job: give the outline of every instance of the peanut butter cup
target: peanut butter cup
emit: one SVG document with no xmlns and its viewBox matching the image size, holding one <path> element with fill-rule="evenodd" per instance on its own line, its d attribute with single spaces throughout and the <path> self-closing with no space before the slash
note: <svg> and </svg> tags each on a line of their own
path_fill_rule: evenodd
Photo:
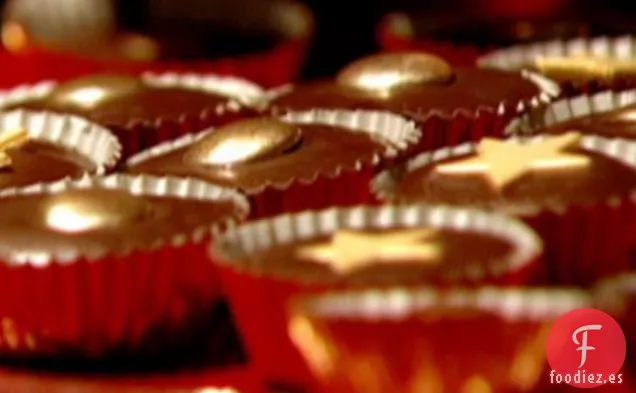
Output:
<svg viewBox="0 0 636 393">
<path fill-rule="evenodd" d="M 636 187 L 636 158 L 633 145 L 623 140 L 569 132 L 558 135 L 544 135 L 525 138 L 514 137 L 507 140 L 485 139 L 475 144 L 467 144 L 420 155 L 404 165 L 382 173 L 374 181 L 373 188 L 382 198 L 397 202 L 424 202 L 479 206 L 522 216 L 534 226 L 547 243 L 547 253 L 554 263 L 550 266 L 559 279 L 594 280 L 601 269 L 600 261 L 617 269 L 624 269 L 628 250 L 635 244 L 624 235 L 614 238 L 595 235 L 605 230 L 612 234 L 624 229 L 629 232 L 636 223 L 632 217 L 634 210 L 634 191 Z M 590 240 L 583 249 L 570 243 L 575 239 Z M 585 269 L 569 265 L 575 260 L 585 265 Z"/>
<path fill-rule="evenodd" d="M 386 113 L 363 111 L 309 111 L 289 113 L 279 118 L 259 118 L 232 123 L 224 127 L 196 135 L 188 136 L 156 147 L 131 158 L 128 162 L 128 171 L 135 173 L 170 174 L 193 177 L 245 191 L 253 198 L 256 215 L 325 207 L 334 204 L 358 204 L 369 200 L 368 183 L 376 166 L 382 159 L 391 158 L 418 140 L 420 134 L 414 124 L 399 116 Z"/>
<path fill-rule="evenodd" d="M 247 216 L 247 201 L 236 192 L 199 181 L 169 177 L 112 175 L 105 177 L 36 185 L 4 191 L 0 199 L 0 288 L 14 294 L 0 304 L 0 312 L 12 327 L 11 333 L 4 332 L 0 345 L 4 358 L 99 360 L 113 356 L 146 356 L 166 350 L 175 350 L 188 341 L 182 339 L 197 330 L 193 328 L 193 321 L 208 321 L 204 317 L 221 298 L 217 275 L 207 260 L 205 242 L 213 233 Z M 28 315 L 19 311 L 29 309 Z"/>
<path fill-rule="evenodd" d="M 192 132 L 239 117 L 247 111 L 254 111 L 260 104 L 260 88 L 244 80 L 228 77 L 167 74 L 145 74 L 140 77 L 104 74 L 85 77 L 62 83 L 46 83 L 30 86 L 23 86 L 7 93 L 0 101 L 2 107 L 52 111 L 82 116 L 112 129 L 122 141 L 125 156 L 167 139 L 171 139 L 188 132 Z"/>
<path fill-rule="evenodd" d="M 19 111 L 0 113 L 0 189 L 27 185 L 47 181 L 52 181 L 68 178 L 78 178 L 86 174 L 94 174 L 113 167 L 119 158 L 121 148 L 116 138 L 107 129 L 77 117 L 59 115 L 43 112 Z"/>
<path fill-rule="evenodd" d="M 409 206 L 404 207 L 387 206 L 383 207 L 358 207 L 291 214 L 251 223 L 228 232 L 214 241 L 211 257 L 218 265 L 251 357 L 255 365 L 270 381 L 307 382 L 308 374 L 285 333 L 285 313 L 288 300 L 295 295 L 335 288 L 398 285 L 412 286 L 459 282 L 481 283 L 488 282 L 521 284 L 531 282 L 543 268 L 540 262 L 541 246 L 536 236 L 524 225 L 512 219 L 471 210 L 441 207 Z M 278 361 L 272 362 L 274 353 Z M 469 257 L 465 250 L 471 250 Z"/>
<path fill-rule="evenodd" d="M 463 67 L 453 67 L 443 59 L 430 54 L 411 52 L 372 55 L 352 63 L 343 69 L 333 81 L 320 81 L 304 83 L 291 87 L 289 92 L 282 93 L 271 102 L 274 110 L 303 110 L 317 108 L 335 108 L 389 110 L 393 112 L 407 114 L 422 120 L 433 112 L 447 116 L 451 116 L 459 111 L 471 113 L 481 109 L 497 110 L 500 106 L 505 105 L 515 108 L 520 104 L 529 104 L 534 100 L 546 100 L 557 93 L 558 89 L 551 82 L 530 74 L 509 73 L 496 70 L 485 70 Z"/>
</svg>

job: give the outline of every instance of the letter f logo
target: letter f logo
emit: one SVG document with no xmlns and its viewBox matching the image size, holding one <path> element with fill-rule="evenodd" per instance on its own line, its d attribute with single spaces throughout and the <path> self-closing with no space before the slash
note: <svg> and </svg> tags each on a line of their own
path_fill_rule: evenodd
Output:
<svg viewBox="0 0 636 393">
<path fill-rule="evenodd" d="M 577 351 L 581 351 L 581 362 L 578 368 L 580 369 L 586 362 L 587 352 L 594 350 L 597 348 L 588 345 L 588 331 L 593 330 L 597 331 L 602 329 L 602 325 L 587 325 L 581 327 L 574 331 L 572 338 L 573 342 L 577 345 L 581 345 L 577 349 Z M 577 337 L 578 334 L 582 332 L 582 339 L 580 343 Z"/>
</svg>

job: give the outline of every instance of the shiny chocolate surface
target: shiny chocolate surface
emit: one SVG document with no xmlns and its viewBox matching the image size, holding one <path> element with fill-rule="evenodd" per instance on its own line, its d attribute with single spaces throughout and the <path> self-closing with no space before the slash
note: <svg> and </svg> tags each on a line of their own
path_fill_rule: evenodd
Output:
<svg viewBox="0 0 636 393">
<path fill-rule="evenodd" d="M 564 206 L 607 201 L 614 197 L 623 197 L 632 193 L 636 188 L 636 172 L 630 167 L 601 153 L 588 150 L 581 145 L 580 133 L 570 132 L 565 134 L 548 136 L 526 140 L 495 140 L 487 138 L 477 145 L 476 150 L 420 166 L 398 176 L 394 198 L 399 201 L 416 201 L 437 202 L 455 205 L 469 205 L 503 209 L 515 213 L 532 212 L 539 208 Z"/>
<path fill-rule="evenodd" d="M 351 132 L 345 129 L 326 125 L 309 125 L 284 123 L 274 119 L 265 118 L 240 121 L 216 130 L 190 145 L 176 149 L 130 166 L 127 171 L 134 173 L 148 173 L 158 175 L 176 175 L 193 177 L 219 184 L 250 191 L 272 184 L 286 184 L 293 179 L 312 179 L 316 173 L 335 173 L 338 168 L 353 169 L 358 162 L 370 163 L 377 156 L 382 154 L 386 149 L 386 141 L 373 139 L 370 135 L 360 132 Z"/>
<path fill-rule="evenodd" d="M 228 101 L 228 97 L 183 88 L 169 87 L 153 87 L 134 77 L 115 75 L 94 75 L 73 80 L 59 85 L 49 94 L 40 99 L 21 102 L 10 106 L 14 109 L 18 108 L 34 110 L 45 110 L 79 115 L 101 124 L 107 125 L 124 126 L 134 121 L 153 122 L 161 118 L 177 119 L 188 113 L 199 113 L 207 109 L 213 110 Z"/>
<path fill-rule="evenodd" d="M 136 195 L 124 190 L 90 188 L 68 190 L 58 193 L 25 195 L 6 197 L 0 200 L 3 207 L 0 211 L 0 255 L 10 258 L 14 257 L 58 254 L 63 252 L 74 251 L 82 255 L 95 256 L 110 252 L 124 252 L 136 249 L 146 249 L 170 241 L 178 234 L 190 235 L 197 229 L 216 223 L 221 224 L 235 214 L 235 206 L 229 201 L 213 202 L 165 197 Z"/>
<path fill-rule="evenodd" d="M 279 245 L 252 255 L 237 256 L 239 266 L 244 266 L 257 273 L 297 280 L 311 279 L 327 283 L 346 282 L 357 284 L 404 284 L 439 278 L 453 269 L 460 270 L 463 266 L 479 264 L 485 265 L 505 258 L 513 250 L 513 245 L 505 240 L 473 231 L 462 232 L 454 230 L 427 228 L 391 228 L 384 230 L 349 230 L 337 231 L 330 236 L 325 236 L 304 240 L 296 243 Z M 471 249 L 470 259 L 462 250 Z"/>
<path fill-rule="evenodd" d="M 66 177 L 77 178 L 88 172 L 95 170 L 95 166 L 86 159 L 72 152 L 47 143 L 33 140 L 22 141 L 19 145 L 12 145 L 0 147 L 0 188 L 24 186 L 39 182 L 59 180 Z"/>
<path fill-rule="evenodd" d="M 473 111 L 483 107 L 494 109 L 503 102 L 514 105 L 518 102 L 531 99 L 541 93 L 539 87 L 519 74 L 495 70 L 457 67 L 453 68 L 442 59 L 429 54 L 417 53 L 406 53 L 402 54 L 387 54 L 371 56 L 353 63 L 341 71 L 335 81 L 326 80 L 303 83 L 296 86 L 290 92 L 275 99 L 272 104 L 275 110 L 304 110 L 314 108 L 382 109 L 414 115 L 425 114 L 432 110 L 437 110 L 448 115 L 460 109 Z"/>
</svg>

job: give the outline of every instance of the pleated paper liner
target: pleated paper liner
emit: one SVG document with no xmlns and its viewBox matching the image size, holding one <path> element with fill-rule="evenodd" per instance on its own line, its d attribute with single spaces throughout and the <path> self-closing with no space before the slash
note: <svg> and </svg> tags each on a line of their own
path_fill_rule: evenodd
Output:
<svg viewBox="0 0 636 393">
<path fill-rule="evenodd" d="M 182 21 L 191 19 L 195 22 L 210 19 L 208 26 L 232 28 L 248 33 L 260 28 L 277 35 L 276 41 L 267 47 L 242 54 L 234 54 L 236 47 L 224 57 L 222 52 L 211 54 L 215 57 L 206 59 L 206 55 L 196 58 L 178 59 L 183 48 L 191 47 L 193 43 L 187 41 L 180 47 L 174 47 L 177 57 L 147 61 L 127 60 L 125 50 L 117 57 L 116 50 L 117 43 L 122 47 L 135 41 L 136 36 L 143 37 L 160 46 L 163 42 L 157 41 L 152 37 L 140 34 L 118 31 L 112 41 L 95 43 L 104 50 L 90 49 L 103 57 L 112 52 L 115 57 L 100 59 L 92 58 L 87 54 L 47 50 L 47 46 L 31 43 L 31 48 L 16 48 L 13 53 L 5 49 L 0 50 L 0 66 L 13 72 L 0 75 L 0 87 L 10 87 L 23 83 L 34 83 L 43 79 L 64 80 L 97 73 L 113 72 L 134 75 L 148 71 L 157 73 L 178 72 L 204 74 L 211 73 L 235 76 L 252 80 L 265 86 L 272 87 L 295 81 L 303 66 L 315 31 L 313 14 L 308 7 L 294 0 L 280 0 L 266 3 L 242 0 L 231 4 L 219 5 L 215 3 L 186 2 L 152 4 L 156 9 L 152 16 Z M 81 29 L 85 18 L 82 12 L 85 4 L 74 6 L 70 4 L 41 4 L 43 8 L 58 7 L 48 13 L 40 9 L 34 19 L 41 23 L 56 23 L 51 29 Z M 167 28 L 162 31 L 170 41 L 177 38 L 169 32 L 171 24 L 167 20 Z M 36 11 L 24 8 L 22 14 L 15 15 L 18 19 Z M 66 16 L 61 15 L 60 7 L 65 7 Z M 5 14 L 5 21 L 10 20 L 10 15 Z M 39 32 L 46 29 L 39 25 Z M 7 34 L 5 41 L 10 39 Z"/>
<path fill-rule="evenodd" d="M 518 216 L 531 226 L 541 237 L 545 245 L 546 260 L 549 279 L 553 282 L 569 284 L 589 285 L 601 277 L 629 269 L 630 263 L 630 254 L 636 246 L 636 240 L 633 235 L 636 230 L 636 196 L 633 192 L 628 195 L 611 195 L 605 200 L 583 204 L 553 203 L 548 206 L 539 206 L 529 210 L 520 206 L 517 210 L 511 202 L 507 207 L 497 207 L 495 202 L 488 208 Z M 475 150 L 477 144 L 466 144 L 422 154 L 406 164 L 383 172 L 374 179 L 372 187 L 378 198 L 386 202 L 397 201 L 395 194 L 397 183 L 405 173 L 442 160 L 463 156 Z M 618 139 L 611 139 L 590 135 L 582 135 L 580 146 L 585 150 L 608 157 L 636 169 L 636 145 L 628 140 Z"/>
<path fill-rule="evenodd" d="M 175 138 L 187 133 L 196 132 L 211 126 L 223 124 L 247 116 L 253 115 L 262 109 L 264 93 L 260 87 L 246 80 L 209 74 L 208 75 L 167 73 L 163 74 L 144 73 L 140 77 L 142 81 L 150 86 L 160 88 L 180 88 L 218 95 L 227 96 L 227 101 L 215 107 L 211 107 L 201 111 L 184 113 L 178 117 L 163 117 L 150 119 L 142 118 L 131 118 L 125 126 L 106 125 L 118 136 L 123 148 L 122 155 L 125 158 L 144 149 Z M 0 92 L 0 107 L 5 107 L 9 105 L 17 105 L 21 102 L 43 98 L 52 92 L 59 83 L 54 81 L 44 81 L 31 85 L 24 85 Z"/>
<path fill-rule="evenodd" d="M 247 224 L 216 239 L 212 249 L 212 259 L 218 266 L 251 360 L 266 381 L 291 384 L 307 384 L 310 380 L 307 370 L 286 334 L 285 323 L 285 307 L 290 298 L 297 295 L 341 288 L 389 285 L 384 276 L 382 283 L 335 276 L 327 281 L 299 273 L 297 278 L 283 276 L 258 259 L 257 253 L 276 247 L 332 234 L 341 229 L 370 230 L 401 228 L 413 228 L 425 226 L 478 234 L 486 234 L 513 244 L 509 254 L 491 262 L 488 266 L 466 263 L 465 267 L 427 278 L 415 277 L 408 282 L 391 283 L 410 285 L 456 282 L 473 283 L 521 284 L 530 282 L 542 273 L 541 246 L 537 238 L 525 225 L 503 216 L 491 215 L 468 209 L 416 206 L 356 207 L 286 215 Z"/>
<path fill-rule="evenodd" d="M 512 119 L 506 127 L 505 134 L 510 135 L 530 135 L 541 134 L 542 130 L 555 126 L 561 123 L 593 115 L 599 115 L 621 109 L 632 105 L 636 105 L 636 89 L 627 89 L 629 90 L 618 91 L 608 90 L 589 95 L 585 94 L 567 98 L 563 98 L 549 104 L 528 112 L 516 118 Z"/>
<path fill-rule="evenodd" d="M 467 288 L 447 287 L 399 288 L 373 288 L 362 291 L 343 291 L 301 297 L 290 304 L 289 334 L 305 358 L 324 391 L 355 393 L 376 392 L 456 392 L 479 391 L 502 392 L 539 392 L 549 373 L 545 349 L 545 343 L 552 324 L 562 315 L 577 308 L 588 307 L 592 304 L 586 292 L 561 288 L 500 288 L 490 287 Z"/>
<path fill-rule="evenodd" d="M 636 40 L 631 34 L 619 37 L 612 37 L 604 36 L 592 38 L 579 38 L 567 40 L 553 40 L 513 46 L 498 50 L 481 57 L 478 61 L 479 67 L 515 71 L 526 69 L 532 69 L 540 71 L 539 62 L 554 59 L 574 59 L 578 57 L 586 57 L 599 58 L 599 68 L 605 58 L 608 62 L 625 61 L 628 68 L 624 70 L 609 74 L 603 70 L 581 67 L 569 69 L 564 65 L 560 66 L 558 78 L 565 97 L 570 97 L 582 94 L 593 94 L 609 89 L 617 91 L 636 87 Z M 612 66 L 606 63 L 608 69 Z M 583 76 L 585 74 L 593 76 Z"/>
<path fill-rule="evenodd" d="M 221 300 L 221 289 L 215 268 L 209 263 L 205 246 L 211 235 L 244 218 L 248 213 L 247 200 L 236 192 L 195 180 L 170 177 L 116 175 L 44 184 L 3 191 L 0 198 L 43 194 L 55 194 L 65 190 L 92 189 L 124 190 L 136 195 L 207 201 L 228 201 L 235 205 L 236 212 L 188 233 L 176 234 L 168 239 L 158 238 L 152 248 L 144 249 L 137 248 L 124 252 L 82 254 L 80 250 L 66 249 L 52 250 L 51 253 L 15 251 L 0 258 L 0 316 L 0 352 L 3 359 L 27 359 L 33 362 L 55 359 L 59 362 L 98 362 L 111 358 L 125 359 L 124 364 L 133 365 L 136 359 L 155 361 L 175 356 L 183 348 L 195 348 L 199 337 L 210 337 L 211 332 L 225 332 L 231 320 L 215 321 L 213 313 Z M 216 322 L 214 326 L 208 324 L 209 319 Z"/>
<path fill-rule="evenodd" d="M 85 168 L 85 174 L 100 174 L 112 169 L 118 162 L 121 152 L 121 146 L 116 138 L 108 129 L 79 117 L 45 112 L 14 110 L 0 113 L 0 135 L 22 130 L 26 133 L 29 140 L 52 146 L 70 154 L 78 161 L 78 165 L 82 164 Z M 33 177 L 39 178 L 35 182 L 60 180 L 56 174 L 47 174 L 47 168 L 41 168 L 40 172 Z"/>
<path fill-rule="evenodd" d="M 280 183 L 268 183 L 259 188 L 243 190 L 250 198 L 252 209 L 251 218 L 262 218 L 282 213 L 324 208 L 332 206 L 348 206 L 375 202 L 369 188 L 369 182 L 382 164 L 389 162 L 418 142 L 421 134 L 415 123 L 401 116 L 385 112 L 373 111 L 321 110 L 312 111 L 290 112 L 278 118 L 285 122 L 301 124 L 317 125 L 321 124 L 344 128 L 343 132 L 366 133 L 389 143 L 382 155 L 374 155 L 370 161 L 359 161 L 350 167 L 335 167 L 309 173 L 299 168 L 299 176 Z M 206 135 L 202 133 L 197 135 L 190 135 L 156 146 L 128 159 L 128 167 L 194 143 Z"/>
</svg>

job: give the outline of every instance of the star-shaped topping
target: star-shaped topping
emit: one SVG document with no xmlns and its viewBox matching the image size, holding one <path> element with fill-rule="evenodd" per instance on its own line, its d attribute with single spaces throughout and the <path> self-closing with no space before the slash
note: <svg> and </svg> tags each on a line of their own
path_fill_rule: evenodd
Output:
<svg viewBox="0 0 636 393">
<path fill-rule="evenodd" d="M 29 135 L 27 131 L 23 129 L 16 130 L 0 132 L 0 169 L 3 169 L 11 165 L 11 157 L 7 154 L 7 150 L 18 147 L 24 144 L 29 139 Z"/>
<path fill-rule="evenodd" d="M 558 136 L 547 136 L 524 143 L 486 138 L 479 143 L 476 155 L 455 162 L 438 165 L 433 171 L 440 174 L 483 174 L 498 192 L 513 181 L 533 170 L 574 170 L 587 167 L 591 161 L 590 157 L 577 153 L 564 152 L 566 149 L 580 146 L 580 133 L 571 132 Z"/>
<path fill-rule="evenodd" d="M 298 257 L 315 260 L 330 266 L 335 271 L 342 274 L 349 274 L 366 266 L 371 263 L 391 264 L 397 261 L 414 260 L 421 261 L 433 264 L 439 262 L 442 247 L 435 241 L 439 234 L 435 230 L 419 228 L 378 233 L 368 233 L 345 230 L 339 231 L 334 234 L 331 241 L 316 245 L 309 245 L 298 250 Z"/>
</svg>

